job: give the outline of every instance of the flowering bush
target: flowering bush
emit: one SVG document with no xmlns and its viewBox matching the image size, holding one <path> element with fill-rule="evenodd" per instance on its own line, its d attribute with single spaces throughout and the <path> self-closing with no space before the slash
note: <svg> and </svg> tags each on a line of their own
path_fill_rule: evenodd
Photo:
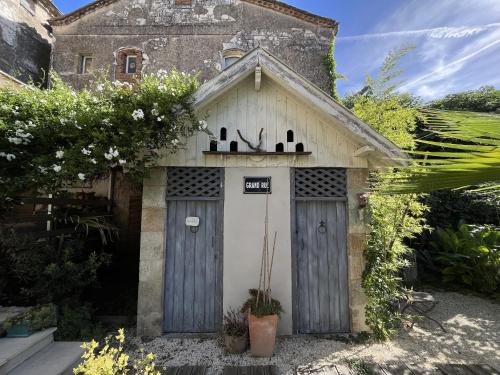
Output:
<svg viewBox="0 0 500 375">
<path fill-rule="evenodd" d="M 206 131 L 206 123 L 197 119 L 192 106 L 192 95 L 199 85 L 196 77 L 182 73 L 162 71 L 154 75 L 147 75 L 135 85 L 98 79 L 90 85 L 88 90 L 76 91 L 67 85 L 56 75 L 51 76 L 52 89 L 44 90 L 30 86 L 17 92 L 7 89 L 0 89 L 0 199 L 14 196 L 22 192 L 54 192 L 61 187 L 68 186 L 80 181 L 107 175 L 110 168 L 121 167 L 132 179 L 141 180 L 145 174 L 148 166 L 152 166 L 158 158 L 160 151 L 175 152 L 184 138 L 198 131 Z"/>
<path fill-rule="evenodd" d="M 80 365 L 73 370 L 73 374 L 90 375 L 119 375 L 131 373 L 138 375 L 160 375 L 160 372 L 155 370 L 155 365 L 154 363 L 155 355 L 151 353 L 145 355 L 140 359 L 135 359 L 131 365 L 129 362 L 129 356 L 124 351 L 125 336 L 124 329 L 119 329 L 118 334 L 115 338 L 117 342 L 117 346 L 113 345 L 109 337 L 105 341 L 104 346 L 98 351 L 99 344 L 93 340 L 81 346 L 86 351 L 81 357 L 85 360 Z M 129 372 L 132 367 L 134 372 Z"/>
</svg>

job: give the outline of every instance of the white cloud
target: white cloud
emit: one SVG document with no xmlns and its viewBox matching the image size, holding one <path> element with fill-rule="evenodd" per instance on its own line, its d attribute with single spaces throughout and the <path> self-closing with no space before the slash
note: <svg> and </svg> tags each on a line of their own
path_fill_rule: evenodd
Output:
<svg viewBox="0 0 500 375">
<path fill-rule="evenodd" d="M 366 73 L 372 73 L 380 67 L 383 59 L 391 49 L 407 44 L 415 44 L 417 48 L 402 62 L 406 81 L 402 88 L 426 99 L 432 99 L 453 92 L 477 88 L 481 86 L 500 84 L 500 76 L 497 72 L 500 61 L 500 0 L 477 0 L 473 1 L 451 0 L 407 0 L 363 35 L 345 37 L 339 36 L 338 50 L 347 56 L 345 61 L 339 61 L 338 68 L 350 78 L 351 82 L 339 83 L 342 92 L 347 88 L 361 87 L 363 78 Z"/>
</svg>

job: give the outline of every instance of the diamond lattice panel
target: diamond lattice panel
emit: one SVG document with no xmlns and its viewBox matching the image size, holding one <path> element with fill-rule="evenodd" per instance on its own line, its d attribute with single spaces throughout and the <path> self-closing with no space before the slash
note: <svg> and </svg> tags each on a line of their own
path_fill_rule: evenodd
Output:
<svg viewBox="0 0 500 375">
<path fill-rule="evenodd" d="M 218 198 L 221 194 L 221 171 L 217 168 L 168 168 L 167 173 L 167 198 Z"/>
<path fill-rule="evenodd" d="M 346 184 L 346 170 L 338 168 L 315 168 L 309 169 L 299 168 L 295 170 L 295 196 L 298 197 L 324 198 L 337 197 L 345 197 L 347 193 Z"/>
</svg>

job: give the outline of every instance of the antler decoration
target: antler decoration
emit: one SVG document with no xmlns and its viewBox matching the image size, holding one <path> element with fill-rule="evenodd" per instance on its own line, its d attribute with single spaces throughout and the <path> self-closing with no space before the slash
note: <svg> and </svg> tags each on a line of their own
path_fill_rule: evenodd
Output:
<svg viewBox="0 0 500 375">
<path fill-rule="evenodd" d="M 237 132 L 242 141 L 247 144 L 250 149 L 256 152 L 262 152 L 262 145 L 263 141 L 262 136 L 264 129 L 265 128 L 261 128 L 259 135 L 259 141 L 258 145 L 255 146 L 243 137 L 239 129 Z"/>
</svg>

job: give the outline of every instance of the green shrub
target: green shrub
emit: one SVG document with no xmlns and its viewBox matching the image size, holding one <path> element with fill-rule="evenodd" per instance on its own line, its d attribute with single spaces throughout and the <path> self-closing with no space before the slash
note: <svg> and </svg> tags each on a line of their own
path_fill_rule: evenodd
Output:
<svg viewBox="0 0 500 375">
<path fill-rule="evenodd" d="M 240 311 L 235 310 L 231 308 L 224 316 L 224 334 L 231 336 L 244 336 L 248 333 L 248 328 L 247 323 L 245 318 Z"/>
<path fill-rule="evenodd" d="M 442 271 L 443 280 L 445 283 L 468 287 L 475 291 L 490 294 L 499 290 L 500 284 L 500 231 L 492 227 L 488 226 L 481 227 L 462 224 L 457 231 L 438 228 L 435 233 L 435 240 L 431 244 L 432 248 L 437 254 L 436 258 L 443 268 Z"/>
<path fill-rule="evenodd" d="M 94 338 L 101 339 L 105 336 L 105 328 L 99 323 L 93 322 L 93 311 L 90 304 L 86 303 L 78 306 L 65 305 L 59 306 L 58 321 L 58 329 L 55 334 L 56 340 L 69 341 L 87 341 Z"/>
<path fill-rule="evenodd" d="M 4 325 L 4 328 L 8 328 L 13 325 L 20 324 L 24 324 L 28 325 L 31 331 L 38 331 L 53 327 L 57 325 L 57 311 L 56 307 L 52 304 L 48 304 L 44 305 L 39 305 L 29 309 L 29 310 L 13 319 L 8 320 Z"/>
<path fill-rule="evenodd" d="M 284 311 L 282 308 L 281 304 L 278 300 L 272 299 L 270 303 L 264 300 L 264 295 L 265 295 L 264 291 L 260 291 L 260 294 L 257 289 L 249 289 L 250 296 L 245 302 L 242 307 L 241 312 L 246 313 L 250 311 L 254 316 L 260 317 L 272 315 L 278 315 L 279 318 Z M 259 299 L 257 301 L 257 295 L 259 295 Z"/>
</svg>

